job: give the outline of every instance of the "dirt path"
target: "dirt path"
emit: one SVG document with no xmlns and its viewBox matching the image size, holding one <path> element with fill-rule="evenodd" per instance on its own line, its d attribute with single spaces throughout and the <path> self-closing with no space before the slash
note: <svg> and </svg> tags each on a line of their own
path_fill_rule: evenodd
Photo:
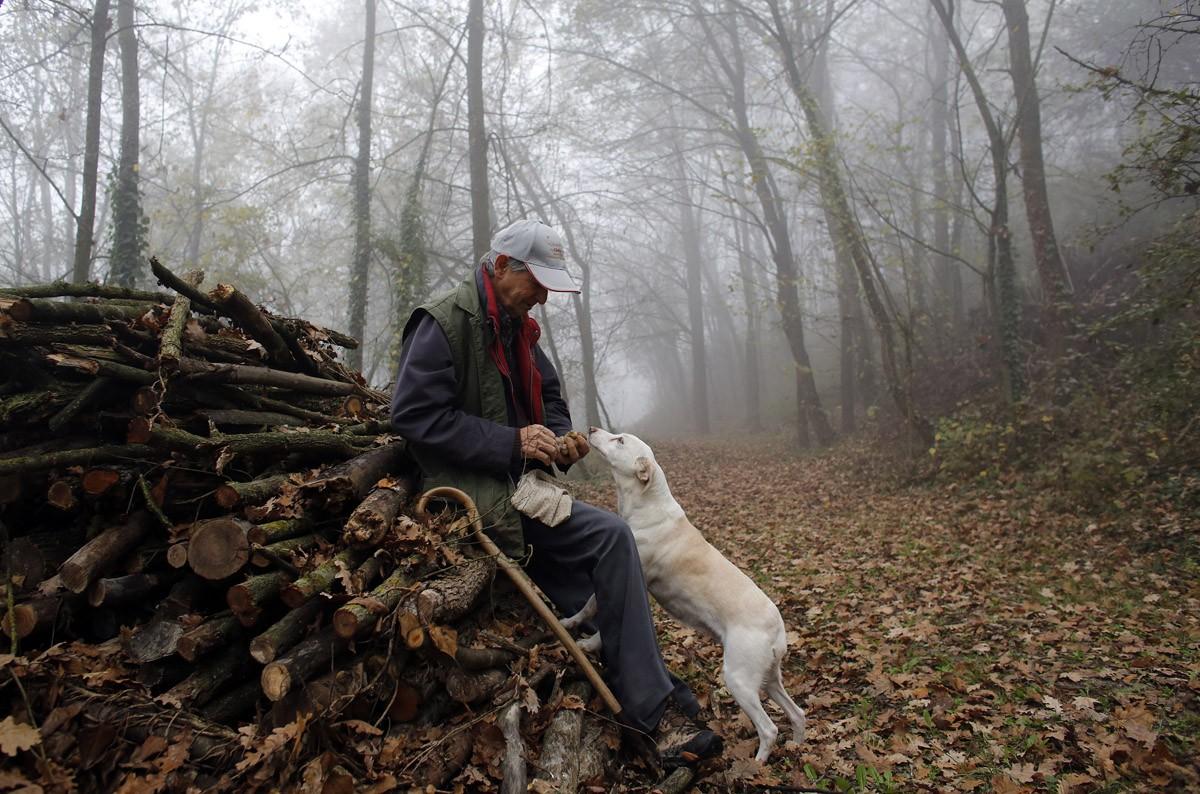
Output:
<svg viewBox="0 0 1200 794">
<path fill-rule="evenodd" d="M 874 486 L 862 450 L 840 450 L 821 457 L 798 457 L 772 441 L 659 443 L 656 451 L 677 499 L 710 541 L 753 577 L 778 604 L 790 631 L 785 683 L 810 716 L 807 743 L 780 745 L 765 768 L 754 763 L 755 732 L 720 684 L 720 647 L 663 616 L 660 635 L 668 664 L 712 704 L 728 742 L 725 768 L 708 777 L 707 789 L 722 790 L 741 785 L 860 787 L 870 790 L 1101 791 L 1200 789 L 1200 585 L 1195 566 L 1164 549 L 1148 550 L 1154 531 L 1126 530 L 1124 538 L 1084 517 L 1037 512 L 1029 498 L 961 493 L 949 486 Z M 614 509 L 610 485 L 601 480 L 581 487 L 580 496 Z M 769 706 L 783 737 L 791 734 L 780 711 Z"/>
</svg>

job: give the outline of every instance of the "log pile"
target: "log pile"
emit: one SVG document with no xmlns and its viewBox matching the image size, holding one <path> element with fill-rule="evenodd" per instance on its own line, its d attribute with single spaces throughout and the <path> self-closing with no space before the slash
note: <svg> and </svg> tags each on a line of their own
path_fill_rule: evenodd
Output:
<svg viewBox="0 0 1200 794">
<path fill-rule="evenodd" d="M 202 292 L 199 272 L 180 277 L 154 261 L 153 272 L 169 293 L 63 283 L 0 291 L 0 526 L 4 589 L 0 613 L 0 714 L 0 747 L 16 787 L 24 780 L 50 790 L 248 790 L 298 787 L 327 792 L 455 785 L 466 791 L 500 790 L 506 778 L 543 791 L 575 789 L 611 778 L 616 735 L 563 651 L 470 538 L 465 518 L 414 513 L 417 480 L 403 440 L 387 432 L 386 397 L 338 362 L 335 349 L 356 341 L 304 321 L 274 316 L 228 284 Z"/>
</svg>

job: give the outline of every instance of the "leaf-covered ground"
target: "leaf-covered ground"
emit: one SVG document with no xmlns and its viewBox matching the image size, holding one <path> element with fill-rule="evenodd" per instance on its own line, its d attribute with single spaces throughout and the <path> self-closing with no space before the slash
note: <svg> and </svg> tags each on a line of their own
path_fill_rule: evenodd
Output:
<svg viewBox="0 0 1200 794">
<path fill-rule="evenodd" d="M 1037 495 L 973 492 L 942 483 L 904 484 L 880 475 L 867 449 L 845 448 L 819 456 L 798 456 L 778 441 L 760 438 L 740 441 L 662 442 L 654 446 L 676 497 L 710 542 L 755 579 L 780 607 L 790 633 L 784 683 L 809 716 L 808 741 L 802 746 L 781 743 L 765 767 L 752 761 L 757 742 L 752 728 L 720 683 L 720 646 L 659 613 L 662 645 L 667 662 L 713 707 L 727 741 L 727 756 L 700 786 L 710 790 L 779 786 L 880 790 L 1073 791 L 1200 790 L 1200 579 L 1193 561 L 1153 541 L 1177 516 L 1139 523 L 1039 511 Z M 599 479 L 579 486 L 579 496 L 614 509 L 611 483 Z M 767 706 L 785 739 L 791 732 L 780 710 Z"/>
</svg>

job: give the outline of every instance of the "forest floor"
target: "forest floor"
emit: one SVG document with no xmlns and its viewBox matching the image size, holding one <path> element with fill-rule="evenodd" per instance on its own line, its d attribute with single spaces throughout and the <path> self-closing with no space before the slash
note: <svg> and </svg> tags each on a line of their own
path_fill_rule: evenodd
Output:
<svg viewBox="0 0 1200 794">
<path fill-rule="evenodd" d="M 797 747 L 782 712 L 768 704 L 782 740 L 765 766 L 754 762 L 755 731 L 721 684 L 721 647 L 659 612 L 660 639 L 667 662 L 715 712 L 727 745 L 725 756 L 700 784 L 701 790 L 771 790 L 771 786 L 888 791 L 1083 791 L 1200 790 L 1200 578 L 1195 555 L 1154 543 L 1164 525 L 1180 520 L 1166 511 L 1150 520 L 1104 520 L 1041 508 L 1040 495 L 898 479 L 867 446 L 850 444 L 816 456 L 797 455 L 776 439 L 761 437 L 736 441 L 664 442 L 654 445 L 673 492 L 695 525 L 778 604 L 790 634 L 784 684 L 809 715 L 807 742 Z M 612 483 L 605 477 L 578 484 L 578 496 L 614 510 Z"/>
</svg>

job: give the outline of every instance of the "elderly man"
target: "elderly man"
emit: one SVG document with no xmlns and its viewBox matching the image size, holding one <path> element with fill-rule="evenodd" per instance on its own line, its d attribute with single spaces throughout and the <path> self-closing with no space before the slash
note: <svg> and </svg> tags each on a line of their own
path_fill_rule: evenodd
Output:
<svg viewBox="0 0 1200 794">
<path fill-rule="evenodd" d="M 530 468 L 570 467 L 590 451 L 582 436 L 567 437 L 562 447 L 558 442 L 573 426 L 556 371 L 538 345 L 539 327 L 528 311 L 546 301 L 549 292 L 579 292 L 567 271 L 559 235 L 551 227 L 533 220 L 519 220 L 497 233 L 480 267 L 459 286 L 416 309 L 406 324 L 391 412 L 392 425 L 407 441 L 423 472 L 426 487 L 451 484 L 472 496 L 498 544 L 511 556 L 525 558 L 527 572 L 564 614 L 574 614 L 595 591 L 598 608 L 595 623 L 600 635 L 606 676 L 630 727 L 656 736 L 665 761 L 691 762 L 721 753 L 721 739 L 697 722 L 698 703 L 687 687 L 668 673 L 658 648 L 636 546 L 630 528 L 617 515 L 574 500 L 569 518 L 553 527 L 516 512 L 510 502 L 517 480 Z"/>
</svg>

